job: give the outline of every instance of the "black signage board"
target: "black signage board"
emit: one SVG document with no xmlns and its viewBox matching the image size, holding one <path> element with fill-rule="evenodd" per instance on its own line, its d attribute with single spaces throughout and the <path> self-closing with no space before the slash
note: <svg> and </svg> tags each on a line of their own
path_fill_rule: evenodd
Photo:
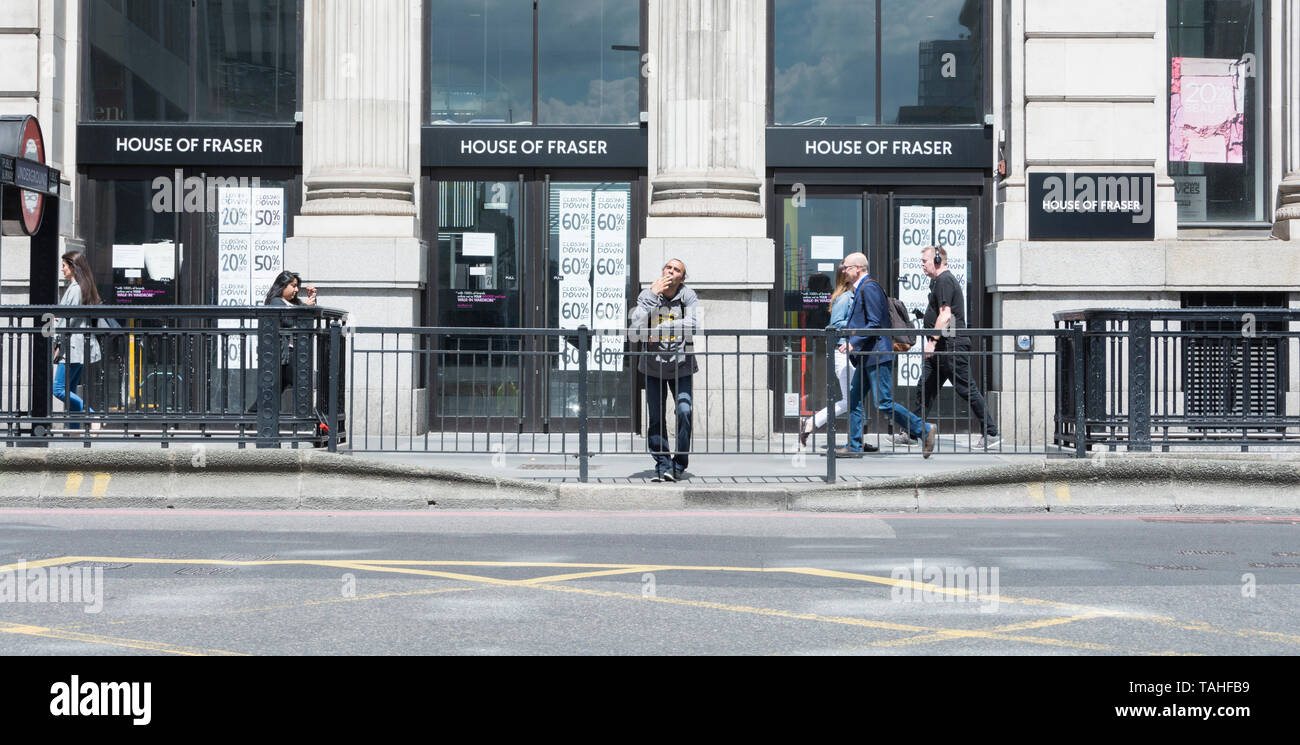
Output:
<svg viewBox="0 0 1300 745">
<path fill-rule="evenodd" d="M 959 126 L 912 127 L 767 127 L 766 132 L 767 165 L 771 168 L 833 167 L 838 168 L 991 169 L 993 162 L 992 127 L 960 124 Z"/>
<path fill-rule="evenodd" d="M 506 125 L 442 125 L 422 127 L 422 166 L 427 167 L 466 167 L 645 168 L 647 164 L 647 129 L 639 126 L 605 127 L 520 126 Z"/>
<path fill-rule="evenodd" d="M 1154 240 L 1155 177 L 1151 173 L 1036 172 L 1028 175 L 1027 201 L 1029 240 Z"/>
<path fill-rule="evenodd" d="M 24 159 L 15 159 L 14 186 L 43 193 L 48 192 L 49 182 L 48 168 L 42 164 Z"/>
<path fill-rule="evenodd" d="M 0 155 L 0 183 L 13 186 L 51 196 L 58 197 L 60 180 L 58 171 L 40 163 L 22 158 Z"/>
<path fill-rule="evenodd" d="M 302 162 L 302 135 L 297 124 L 88 123 L 78 125 L 78 165 L 138 165 L 188 167 L 240 166 L 299 167 Z"/>
</svg>

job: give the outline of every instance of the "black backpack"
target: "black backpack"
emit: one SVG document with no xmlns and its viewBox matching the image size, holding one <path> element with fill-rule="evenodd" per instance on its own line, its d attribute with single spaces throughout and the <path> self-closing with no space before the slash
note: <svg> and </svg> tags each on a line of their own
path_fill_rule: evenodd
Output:
<svg viewBox="0 0 1300 745">
<path fill-rule="evenodd" d="M 908 310 L 905 304 L 899 299 L 890 297 L 886 294 L 887 305 L 889 316 L 889 328 L 897 330 L 906 330 L 906 333 L 896 334 L 891 336 L 894 352 L 905 352 L 910 350 L 915 343 L 917 338 L 915 327 L 908 319 Z M 869 281 L 875 283 L 874 279 Z"/>
</svg>

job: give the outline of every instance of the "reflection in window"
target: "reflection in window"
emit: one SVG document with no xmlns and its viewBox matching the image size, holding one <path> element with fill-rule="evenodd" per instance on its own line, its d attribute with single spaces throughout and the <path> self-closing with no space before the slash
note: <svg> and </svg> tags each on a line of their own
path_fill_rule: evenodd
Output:
<svg viewBox="0 0 1300 745">
<path fill-rule="evenodd" d="M 814 0 L 810 1 L 773 0 L 773 125 L 848 125 L 980 123 L 983 111 L 983 0 Z"/>
<path fill-rule="evenodd" d="M 532 4 L 518 0 L 429 0 L 429 67 L 428 120 L 431 124 L 638 124 L 640 108 L 640 0 L 547 0 Z M 538 88 L 534 110 L 534 79 Z"/>
<path fill-rule="evenodd" d="M 196 119 L 202 121 L 292 121 L 296 110 L 298 65 L 297 0 L 208 0 L 199 4 L 199 66 L 196 95 Z"/>
<path fill-rule="evenodd" d="M 852 125 L 877 123 L 875 100 L 876 94 L 875 3 L 856 0 L 775 0 L 773 21 L 774 35 L 774 100 L 773 123 L 788 125 Z"/>
<path fill-rule="evenodd" d="M 592 2 L 545 2 L 539 5 L 538 36 L 539 124 L 637 124 L 639 119 L 639 0 L 596 0 Z"/>
<path fill-rule="evenodd" d="M 532 120 L 532 35 L 533 11 L 529 4 L 511 0 L 430 0 L 429 11 L 431 19 L 430 120 L 433 124 L 528 123 Z"/>
<path fill-rule="evenodd" d="M 199 0 L 196 4 L 139 0 L 88 0 L 86 29 L 88 64 L 82 118 L 88 121 L 292 121 L 297 107 L 298 45 L 298 0 Z M 197 46 L 191 44 L 191 13 L 198 27 Z"/>
<path fill-rule="evenodd" d="M 1167 0 L 1169 60 L 1165 69 L 1167 84 L 1173 84 L 1174 59 L 1179 58 L 1179 91 L 1171 90 L 1171 128 L 1184 133 L 1171 138 L 1169 172 L 1174 181 L 1179 223 L 1264 221 L 1264 169 L 1257 164 L 1265 162 L 1263 130 L 1264 109 L 1260 93 L 1266 69 L 1263 54 L 1263 3 L 1258 0 Z M 1244 86 L 1240 99 L 1234 90 Z M 1200 134 L 1185 135 L 1188 128 Z"/>
<path fill-rule="evenodd" d="M 176 289 L 177 268 L 175 259 L 177 223 L 174 207 L 160 202 L 152 179 L 123 180 L 89 180 L 83 221 L 87 224 L 86 256 L 92 267 L 101 296 L 106 304 L 173 304 L 177 302 Z M 123 261 L 122 256 L 138 256 L 136 261 Z"/>
<path fill-rule="evenodd" d="M 87 93 L 83 97 L 83 119 L 91 121 L 175 121 L 188 119 L 190 94 L 190 16 L 188 4 L 144 2 L 132 0 L 92 0 L 87 4 L 88 16 L 86 25 L 88 65 Z"/>
<path fill-rule="evenodd" d="M 977 123 L 982 115 L 982 3 L 978 0 L 884 0 L 881 5 L 882 21 L 881 79 L 882 83 L 882 123 L 889 124 Z"/>
</svg>

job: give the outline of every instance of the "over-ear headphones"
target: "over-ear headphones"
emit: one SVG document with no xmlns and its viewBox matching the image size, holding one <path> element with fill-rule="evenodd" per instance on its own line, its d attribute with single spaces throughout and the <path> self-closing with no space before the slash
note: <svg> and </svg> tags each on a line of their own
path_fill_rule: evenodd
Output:
<svg viewBox="0 0 1300 745">
<path fill-rule="evenodd" d="M 936 268 L 940 266 L 943 262 L 943 258 L 939 251 L 937 247 L 932 251 L 932 259 L 934 264 Z"/>
</svg>

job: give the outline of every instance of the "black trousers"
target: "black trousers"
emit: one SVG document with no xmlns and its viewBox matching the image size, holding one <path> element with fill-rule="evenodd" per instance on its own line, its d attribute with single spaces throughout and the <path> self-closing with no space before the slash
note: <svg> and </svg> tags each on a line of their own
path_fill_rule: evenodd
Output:
<svg viewBox="0 0 1300 745">
<path fill-rule="evenodd" d="M 974 416 L 982 425 L 983 435 L 997 436 L 997 427 L 989 413 L 984 398 L 972 380 L 969 360 L 970 346 L 938 350 L 945 353 L 933 355 L 924 359 L 921 384 L 916 391 L 912 410 L 919 413 L 922 419 L 928 419 L 931 411 L 939 399 L 939 393 L 945 382 L 951 380 L 957 394 L 967 401 Z"/>
<path fill-rule="evenodd" d="M 293 365 L 286 363 L 281 363 L 281 370 L 280 393 L 282 395 L 285 390 L 293 386 L 294 382 L 294 374 Z M 246 411 L 246 413 L 257 413 L 259 408 L 259 402 L 256 396 Z"/>
</svg>

